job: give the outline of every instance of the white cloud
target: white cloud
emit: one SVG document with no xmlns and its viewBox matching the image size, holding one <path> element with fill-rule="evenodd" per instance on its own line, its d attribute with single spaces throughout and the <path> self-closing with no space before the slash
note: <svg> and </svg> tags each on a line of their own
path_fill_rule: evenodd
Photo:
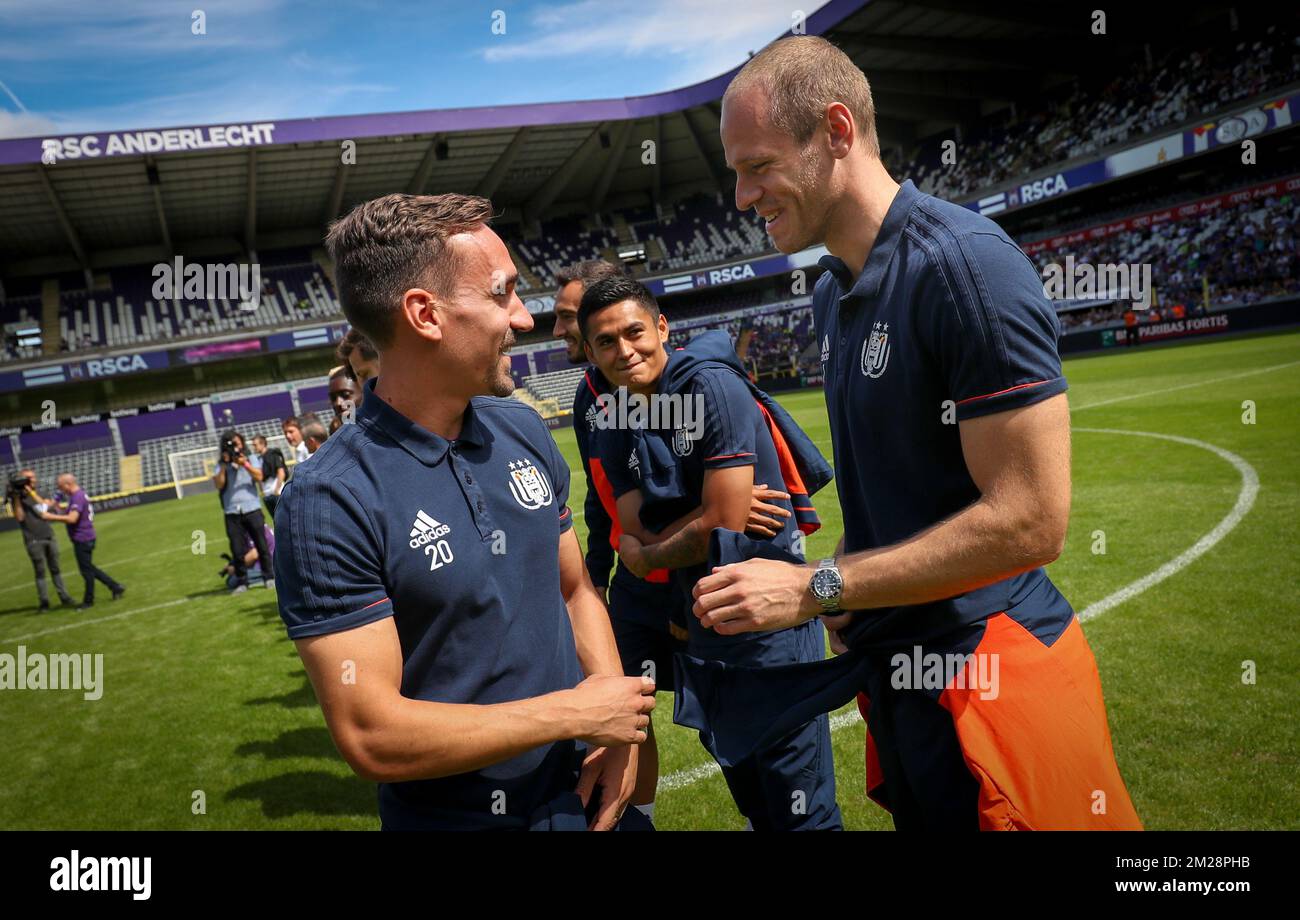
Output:
<svg viewBox="0 0 1300 920">
<path fill-rule="evenodd" d="M 14 138 L 42 136 L 58 133 L 55 129 L 55 123 L 47 117 L 39 114 L 28 112 L 14 113 L 0 109 L 0 138 Z"/>
<path fill-rule="evenodd" d="M 536 59 L 562 59 L 575 55 L 623 63 L 628 57 L 667 56 L 678 59 L 692 82 L 718 75 L 744 62 L 749 51 L 755 51 L 792 26 L 793 9 L 789 0 L 751 0 L 742 5 L 731 2 L 688 0 L 668 0 L 650 11 L 641 0 L 582 0 L 572 3 L 538 9 L 524 28 L 508 20 L 506 34 L 479 49 L 484 61 L 494 63 Z M 807 13 L 821 4 L 809 3 Z"/>
</svg>

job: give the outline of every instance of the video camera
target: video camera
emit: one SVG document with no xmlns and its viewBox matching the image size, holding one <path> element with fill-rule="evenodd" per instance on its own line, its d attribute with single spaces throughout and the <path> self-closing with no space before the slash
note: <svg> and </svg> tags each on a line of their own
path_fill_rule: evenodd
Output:
<svg viewBox="0 0 1300 920">
<path fill-rule="evenodd" d="M 243 452 L 238 445 L 238 442 L 233 432 L 222 436 L 220 449 L 222 461 L 229 464 L 235 464 L 240 462 L 244 456 Z"/>
<path fill-rule="evenodd" d="M 33 485 L 29 477 L 14 474 L 11 476 L 6 486 L 6 503 L 16 498 L 20 498 Z"/>
</svg>

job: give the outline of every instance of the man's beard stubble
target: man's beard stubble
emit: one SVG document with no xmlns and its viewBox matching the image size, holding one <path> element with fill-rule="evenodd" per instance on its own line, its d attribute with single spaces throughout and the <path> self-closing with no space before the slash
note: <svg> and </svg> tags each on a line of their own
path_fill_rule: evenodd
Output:
<svg viewBox="0 0 1300 920">
<path fill-rule="evenodd" d="M 488 393 L 493 396 L 500 397 L 507 397 L 511 395 L 516 387 L 508 366 L 503 373 L 498 362 L 489 369 L 485 382 Z M 503 354 L 515 345 L 516 337 L 513 329 L 508 329 L 501 346 L 499 353 Z"/>
</svg>

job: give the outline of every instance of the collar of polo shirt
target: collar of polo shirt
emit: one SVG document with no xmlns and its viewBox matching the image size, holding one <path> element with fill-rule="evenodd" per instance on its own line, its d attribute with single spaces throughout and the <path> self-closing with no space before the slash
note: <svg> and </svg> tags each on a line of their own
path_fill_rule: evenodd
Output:
<svg viewBox="0 0 1300 920">
<path fill-rule="evenodd" d="M 428 466 L 438 465 L 450 447 L 451 442 L 434 433 L 429 431 L 391 407 L 381 398 L 373 395 L 377 378 L 372 378 L 363 385 L 367 388 L 367 395 L 356 412 L 356 422 L 377 429 L 388 436 L 416 459 Z M 471 401 L 466 407 L 460 435 L 456 442 L 481 447 L 485 442 L 484 433 Z"/>
<path fill-rule="evenodd" d="M 875 297 L 900 240 L 910 212 L 922 195 L 909 178 L 902 183 L 888 210 L 861 274 L 855 283 L 848 266 L 841 259 L 832 255 L 822 256 L 817 263 L 829 271 L 847 292 L 843 298 L 870 298 Z"/>
</svg>

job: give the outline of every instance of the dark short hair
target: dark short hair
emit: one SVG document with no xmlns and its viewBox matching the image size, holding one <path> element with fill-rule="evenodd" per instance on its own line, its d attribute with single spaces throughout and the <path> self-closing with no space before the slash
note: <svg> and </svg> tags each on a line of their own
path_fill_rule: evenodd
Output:
<svg viewBox="0 0 1300 920">
<path fill-rule="evenodd" d="M 378 358 L 378 354 L 371 342 L 357 328 L 350 328 L 336 348 L 336 358 L 340 364 L 350 365 L 350 356 L 354 351 L 358 352 L 365 361 L 373 362 Z"/>
<path fill-rule="evenodd" d="M 555 276 L 557 288 L 561 289 L 575 281 L 582 283 L 584 292 L 594 284 L 601 281 L 628 277 L 623 267 L 604 260 L 593 259 L 576 262 L 560 270 Z"/>
<path fill-rule="evenodd" d="M 578 325 L 585 341 L 588 323 L 593 315 L 620 302 L 631 300 L 639 304 L 650 314 L 652 321 L 657 322 L 661 312 L 659 306 L 652 293 L 641 283 L 625 276 L 600 281 L 585 289 L 578 311 Z"/>
<path fill-rule="evenodd" d="M 428 195 L 391 194 L 362 203 L 330 225 L 325 242 L 334 265 L 335 279 L 341 304 L 349 321 L 379 348 L 391 346 L 395 320 L 404 292 L 415 286 L 446 296 L 452 287 L 457 266 L 455 256 L 445 243 L 454 234 L 472 231 L 486 224 L 493 217 L 491 203 L 483 197 L 458 194 Z"/>
<path fill-rule="evenodd" d="M 252 440 L 255 443 L 259 442 L 264 443 L 268 443 L 266 436 L 259 434 L 253 437 Z"/>
<path fill-rule="evenodd" d="M 343 364 L 333 370 L 328 379 L 330 381 L 340 377 L 346 377 L 356 383 L 357 378 L 349 363 L 345 360 Z"/>
<path fill-rule="evenodd" d="M 296 417 L 292 417 L 285 418 L 282 423 L 282 429 L 288 427 L 297 427 L 301 433 L 302 427 L 302 422 Z"/>
</svg>

